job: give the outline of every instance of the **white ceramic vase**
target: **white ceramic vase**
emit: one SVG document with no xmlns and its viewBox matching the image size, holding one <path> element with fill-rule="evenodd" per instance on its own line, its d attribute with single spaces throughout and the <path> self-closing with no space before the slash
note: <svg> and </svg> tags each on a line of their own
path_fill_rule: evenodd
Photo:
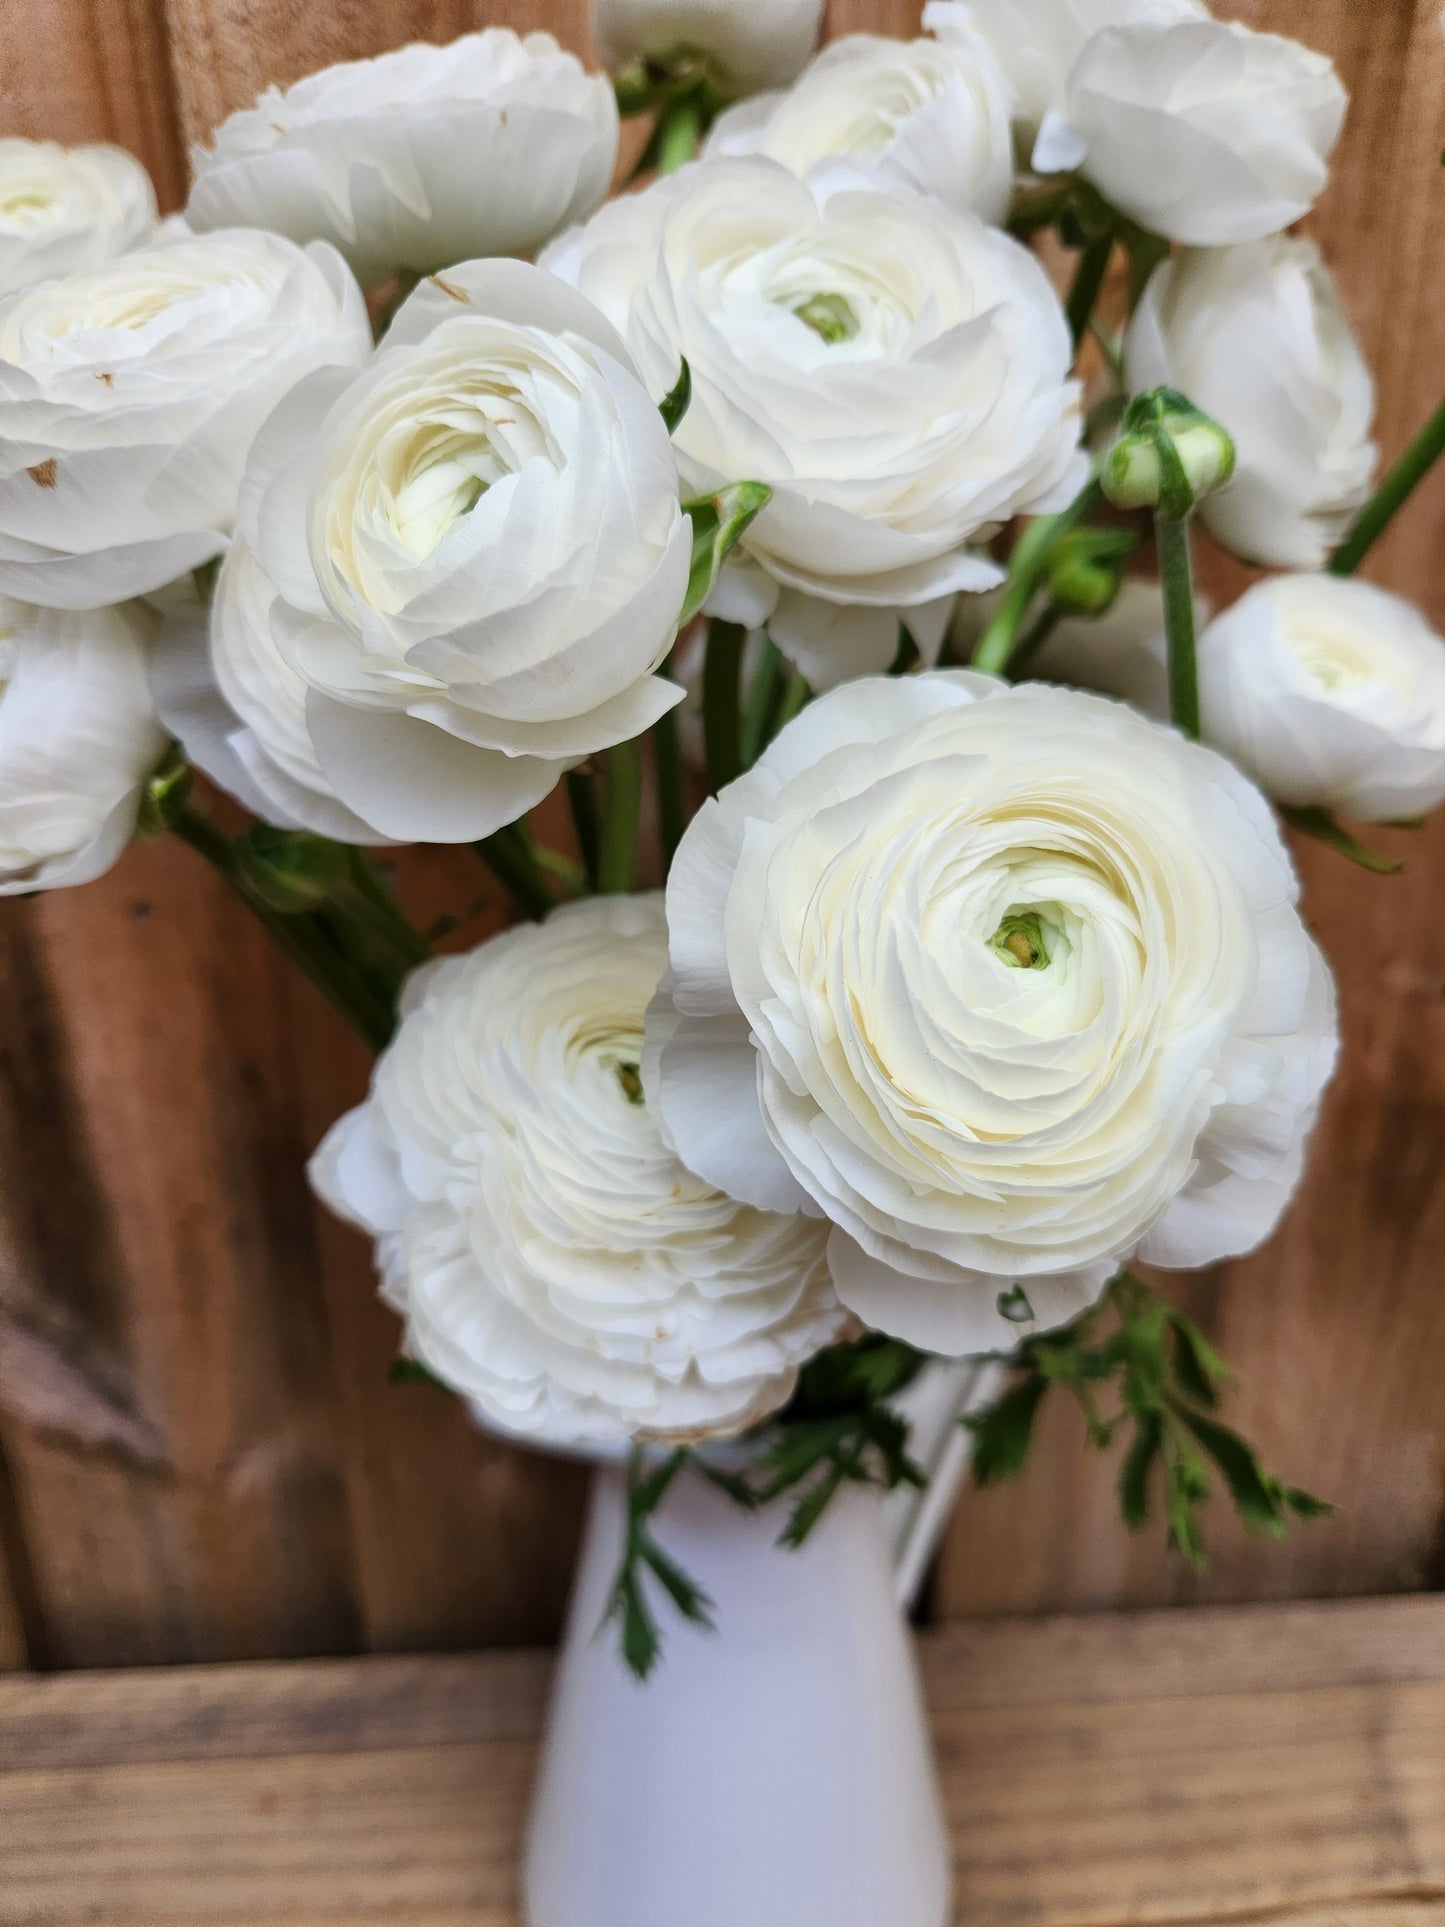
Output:
<svg viewBox="0 0 1445 1927">
<path fill-rule="evenodd" d="M 602 1627 L 624 1540 L 625 1484 L 619 1468 L 598 1469 L 535 1795 L 524 1870 L 526 1927 L 947 1927 L 951 1887 L 948 1845 L 904 1602 L 936 1526 L 916 1513 L 904 1516 L 871 1489 L 846 1487 L 800 1552 L 776 1545 L 786 1511 L 746 1514 L 690 1469 L 678 1476 L 654 1522 L 657 1538 L 714 1601 L 717 1632 L 695 1629 L 661 1604 L 665 1654 L 650 1682 L 636 1682 L 620 1659 L 615 1626 Z M 962 1467 L 952 1438 L 972 1374 L 931 1389 L 939 1415 L 927 1459 L 937 1457 L 944 1502 Z"/>
</svg>

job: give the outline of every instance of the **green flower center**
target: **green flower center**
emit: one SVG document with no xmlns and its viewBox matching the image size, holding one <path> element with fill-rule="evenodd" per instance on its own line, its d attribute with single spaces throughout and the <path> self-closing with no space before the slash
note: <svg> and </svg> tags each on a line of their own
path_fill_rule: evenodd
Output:
<svg viewBox="0 0 1445 1927">
<path fill-rule="evenodd" d="M 1046 941 L 1043 920 L 1036 911 L 1006 915 L 993 937 L 988 940 L 988 947 L 1010 968 L 1038 970 L 1046 969 L 1050 962 L 1050 952 Z"/>
<path fill-rule="evenodd" d="M 831 345 L 851 339 L 859 333 L 859 321 L 849 302 L 841 294 L 820 292 L 792 310 L 794 314 L 825 342 Z"/>
</svg>

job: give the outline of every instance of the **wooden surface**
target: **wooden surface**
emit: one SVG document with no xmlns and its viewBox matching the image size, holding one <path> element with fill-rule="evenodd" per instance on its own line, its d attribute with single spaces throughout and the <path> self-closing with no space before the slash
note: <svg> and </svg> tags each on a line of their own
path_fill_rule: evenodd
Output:
<svg viewBox="0 0 1445 1927">
<path fill-rule="evenodd" d="M 928 1634 L 920 1645 L 958 1865 L 957 1919 L 969 1927 L 1083 1927 L 1287 1919 L 1304 1927 L 1434 1927 L 1445 1919 L 1445 1601 L 1407 1601 L 979 1625 Z M 406 1920 L 408 1927 L 515 1927 L 516 1857 L 549 1669 L 541 1654 L 490 1655 L 21 1678 L 0 1686 L 0 1922 L 7 1927 L 126 1927 L 337 1927 Z"/>
<path fill-rule="evenodd" d="M 439 1395 L 384 1383 L 396 1323 L 375 1301 L 365 1248 L 312 1208 L 301 1167 L 322 1129 L 365 1088 L 363 1056 L 184 849 L 148 846 L 87 891 L 0 905 L 0 1664 L 96 1665 L 546 1641 L 555 1629 L 576 1531 L 579 1481 L 569 1470 L 481 1441 Z M 1182 1288 L 1242 1371 L 1238 1413 L 1281 1471 L 1338 1499 L 1339 1515 L 1280 1548 L 1220 1530 L 1213 1572 L 1197 1582 L 1117 1524 L 1110 1469 L 1090 1461 L 1067 1414 L 1048 1424 L 1037 1468 L 1021 1488 L 965 1500 L 933 1597 L 943 1614 L 1445 1586 L 1445 1290 L 1445 904 L 1435 883 L 1445 861 L 1445 824 L 1411 840 L 1409 878 L 1377 883 L 1316 852 L 1304 852 L 1310 914 L 1341 977 L 1348 1051 L 1302 1203 L 1265 1255 Z M 183 197 L 185 144 L 269 80 L 286 81 L 326 61 L 500 19 L 585 44 L 583 0 L 0 0 L 0 131 L 119 140 L 144 155 L 169 206 Z M 1445 46 L 1432 0 L 1231 0 L 1219 10 L 1302 36 L 1334 53 L 1356 98 L 1335 181 L 1316 220 L 1381 383 L 1381 439 L 1393 455 L 1436 399 L 1445 352 L 1439 151 L 1445 132 Z M 1375 572 L 1445 617 L 1445 479 L 1436 478 L 1380 553 Z M 402 888 L 422 916 L 482 897 L 486 885 L 468 857 L 417 853 L 402 859 Z M 832 0 L 831 29 L 914 30 L 918 0 Z M 495 926 L 501 906 L 489 903 L 470 934 Z"/>
</svg>

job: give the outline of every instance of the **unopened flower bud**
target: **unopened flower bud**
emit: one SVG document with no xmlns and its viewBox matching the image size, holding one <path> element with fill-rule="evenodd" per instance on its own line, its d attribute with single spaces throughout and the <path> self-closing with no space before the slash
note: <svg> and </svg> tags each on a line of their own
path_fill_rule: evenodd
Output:
<svg viewBox="0 0 1445 1927">
<path fill-rule="evenodd" d="M 1048 586 L 1051 603 L 1064 616 L 1098 617 L 1113 607 L 1122 586 L 1126 561 L 1138 544 L 1131 530 L 1086 528 L 1071 532 L 1057 543 L 1048 561 Z"/>
<path fill-rule="evenodd" d="M 1160 389 L 1137 399 L 1126 414 L 1119 438 L 1106 456 L 1100 480 L 1105 495 L 1116 506 L 1127 509 L 1156 509 L 1171 520 L 1183 520 L 1206 498 L 1231 478 L 1235 464 L 1234 444 L 1224 428 L 1175 391 Z"/>
</svg>

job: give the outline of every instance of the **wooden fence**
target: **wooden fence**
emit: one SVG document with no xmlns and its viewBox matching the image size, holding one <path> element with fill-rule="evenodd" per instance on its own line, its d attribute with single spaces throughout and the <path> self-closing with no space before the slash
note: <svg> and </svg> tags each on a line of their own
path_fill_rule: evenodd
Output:
<svg viewBox="0 0 1445 1927">
<path fill-rule="evenodd" d="M 538 1641 L 554 1631 L 572 1555 L 582 1485 L 575 1470 L 480 1439 L 440 1394 L 386 1385 L 395 1321 L 375 1302 L 365 1248 L 314 1210 L 301 1171 L 318 1134 L 364 1087 L 363 1055 L 184 848 L 140 846 L 102 883 L 0 910 L 0 1665 L 95 1665 Z M 1302 1200 L 1266 1252 L 1184 1287 L 1244 1379 L 1235 1410 L 1280 1469 L 1339 1500 L 1338 1516 L 1274 1547 L 1217 1526 L 1214 1567 L 1197 1582 L 1117 1524 L 1109 1469 L 1089 1459 L 1070 1414 L 1049 1422 L 1037 1465 L 1022 1486 L 959 1506 L 934 1595 L 942 1614 L 1445 1587 L 1445 820 L 1409 841 L 1410 875 L 1378 882 L 1315 850 L 1302 850 L 1310 917 L 1341 976 L 1347 1049 Z M 168 206 L 184 198 L 186 145 L 259 89 L 329 62 L 493 22 L 550 29 L 583 48 L 586 0 L 0 0 L 0 132 L 118 140 L 144 157 Z M 1393 457 L 1438 397 L 1445 357 L 1444 46 L 1436 0 L 1247 0 L 1220 10 L 1305 38 L 1334 55 L 1355 99 L 1333 185 L 1315 220 L 1380 380 L 1380 439 Z M 1445 476 L 1430 484 L 1374 559 L 1371 572 L 1445 616 Z M 403 884 L 419 910 L 482 888 L 466 855 L 416 853 Z M 918 0 L 833 0 L 831 30 L 913 30 Z"/>
</svg>

